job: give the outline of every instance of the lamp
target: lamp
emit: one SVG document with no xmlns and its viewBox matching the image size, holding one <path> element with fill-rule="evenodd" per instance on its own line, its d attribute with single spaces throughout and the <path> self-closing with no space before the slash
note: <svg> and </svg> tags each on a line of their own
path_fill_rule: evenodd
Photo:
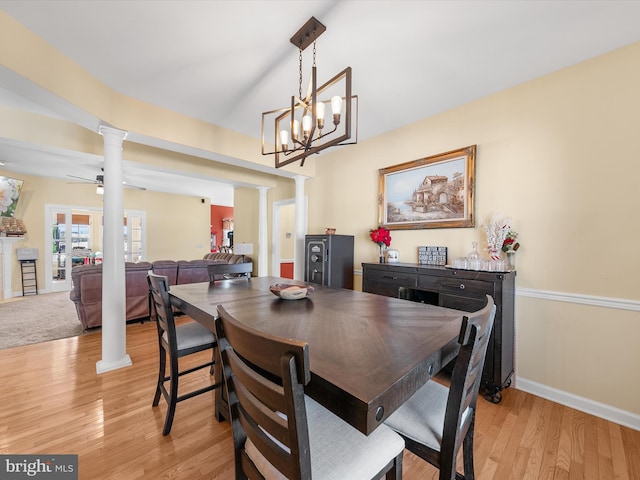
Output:
<svg viewBox="0 0 640 480">
<path fill-rule="evenodd" d="M 236 243 L 233 249 L 234 250 L 234 254 L 242 255 L 243 257 L 243 262 L 244 260 L 244 256 L 247 255 L 252 255 L 253 253 L 253 244 L 251 243 Z"/>
<path fill-rule="evenodd" d="M 98 184 L 96 188 L 96 194 L 100 195 L 104 195 L 104 186 L 102 184 Z"/>
<path fill-rule="evenodd" d="M 299 49 L 299 89 L 298 96 L 292 96 L 290 107 L 270 111 L 262 113 L 262 155 L 275 155 L 275 167 L 279 168 L 299 160 L 302 167 L 306 158 L 329 147 L 357 143 L 357 127 L 358 96 L 351 93 L 352 75 L 351 67 L 346 68 L 321 86 L 317 87 L 316 50 L 316 40 L 327 28 L 315 18 L 311 18 L 289 41 Z M 311 77 L 306 96 L 302 95 L 302 52 L 313 43 L 313 63 L 311 71 Z M 274 151 L 266 151 L 265 138 L 273 138 Z M 329 105 L 332 113 L 331 121 L 327 122 L 325 114 Z M 355 138 L 350 142 L 352 131 L 355 131 Z"/>
</svg>

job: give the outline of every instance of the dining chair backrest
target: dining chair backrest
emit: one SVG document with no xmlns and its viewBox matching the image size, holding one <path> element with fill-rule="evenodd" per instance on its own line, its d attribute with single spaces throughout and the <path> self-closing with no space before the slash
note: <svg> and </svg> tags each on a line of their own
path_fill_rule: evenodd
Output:
<svg viewBox="0 0 640 480">
<path fill-rule="evenodd" d="M 218 316 L 215 322 L 220 355 L 224 372 L 224 380 L 232 423 L 235 458 L 236 478 L 262 478 L 261 474 L 247 453 L 247 449 L 254 447 L 275 468 L 289 480 L 311 479 L 311 468 L 308 427 L 303 386 L 310 382 L 309 352 L 307 343 L 278 337 L 253 329 L 235 320 L 222 306 L 218 306 Z"/>
<path fill-rule="evenodd" d="M 166 334 L 166 339 L 172 352 L 177 352 L 177 345 L 175 321 L 168 294 L 169 288 L 169 281 L 167 276 L 159 275 L 149 271 L 147 277 L 152 306 L 151 313 L 155 315 L 160 336 Z"/>
<path fill-rule="evenodd" d="M 226 263 L 217 263 L 209 264 L 208 267 L 209 280 L 213 283 L 217 280 L 228 278 L 243 277 L 250 279 L 253 267 L 252 262 L 247 262 L 243 263 L 230 264 Z"/>
<path fill-rule="evenodd" d="M 454 478 L 449 475 L 455 475 L 455 457 L 463 440 L 475 420 L 475 411 L 488 344 L 491 336 L 496 311 L 496 307 L 491 296 L 487 295 L 487 305 L 471 315 L 463 317 L 463 321 L 458 341 L 460 347 L 451 378 L 443 429 L 442 440 L 440 469 L 448 473 L 447 478 Z"/>
</svg>

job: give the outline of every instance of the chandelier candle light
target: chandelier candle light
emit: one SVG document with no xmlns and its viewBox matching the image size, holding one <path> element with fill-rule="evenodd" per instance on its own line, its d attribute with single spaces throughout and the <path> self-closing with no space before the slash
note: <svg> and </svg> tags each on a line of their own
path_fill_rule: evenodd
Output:
<svg viewBox="0 0 640 480">
<path fill-rule="evenodd" d="M 316 49 L 316 40 L 327 28 L 312 16 L 309 21 L 290 39 L 291 43 L 299 49 L 299 89 L 298 96 L 292 96 L 290 107 L 262 113 L 262 155 L 275 155 L 275 167 L 278 168 L 300 160 L 300 166 L 304 165 L 306 157 L 332 146 L 344 145 L 357 143 L 357 96 L 351 93 L 351 67 L 347 67 L 326 83 L 317 88 Z M 305 97 L 302 91 L 302 52 L 313 43 L 313 62 L 311 72 L 311 78 Z M 325 126 L 326 109 L 330 105 L 332 116 L 332 128 Z M 265 138 L 274 138 L 275 150 L 266 152 Z M 350 142 L 352 131 L 355 130 L 355 138 Z M 269 128 L 273 121 L 273 131 Z"/>
</svg>

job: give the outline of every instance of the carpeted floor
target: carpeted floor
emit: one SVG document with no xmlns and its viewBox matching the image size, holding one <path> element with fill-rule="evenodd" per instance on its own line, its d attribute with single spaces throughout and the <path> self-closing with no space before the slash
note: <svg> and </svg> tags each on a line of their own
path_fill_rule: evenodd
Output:
<svg viewBox="0 0 640 480">
<path fill-rule="evenodd" d="M 69 292 L 55 292 L 57 293 L 42 294 L 16 298 L 0 303 L 0 349 L 4 349 L 19 346 L 81 335 L 85 333 L 78 319 L 74 304 L 69 297 Z M 100 331 L 100 329 L 93 329 L 88 332 Z"/>
</svg>

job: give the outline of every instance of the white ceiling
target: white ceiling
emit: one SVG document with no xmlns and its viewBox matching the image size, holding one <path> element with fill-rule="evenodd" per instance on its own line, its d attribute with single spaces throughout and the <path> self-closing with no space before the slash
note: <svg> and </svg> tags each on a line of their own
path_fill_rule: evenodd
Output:
<svg viewBox="0 0 640 480">
<path fill-rule="evenodd" d="M 288 39 L 313 15 L 328 27 L 317 43 L 318 81 L 323 82 L 348 65 L 353 68 L 353 92 L 359 96 L 359 142 L 366 139 L 632 43 L 640 41 L 640 1 L 561 1 L 487 1 L 277 0 L 122 0 L 0 0 L 0 8 L 117 92 L 258 138 L 261 112 L 286 106 L 298 87 L 298 52 Z M 140 184 L 157 174 L 155 189 L 165 189 L 163 177 L 176 188 L 175 172 L 146 172 L 146 167 L 129 165 L 130 172 L 141 167 Z M 0 161 L 15 153 L 0 141 Z M 5 102 L 22 100 L 4 91 Z M 310 52 L 305 50 L 305 72 L 310 64 Z"/>
</svg>

